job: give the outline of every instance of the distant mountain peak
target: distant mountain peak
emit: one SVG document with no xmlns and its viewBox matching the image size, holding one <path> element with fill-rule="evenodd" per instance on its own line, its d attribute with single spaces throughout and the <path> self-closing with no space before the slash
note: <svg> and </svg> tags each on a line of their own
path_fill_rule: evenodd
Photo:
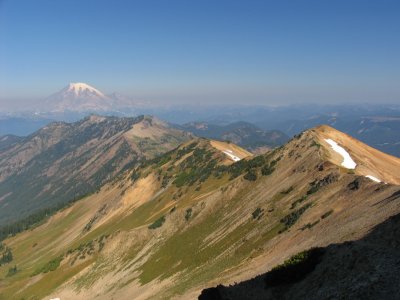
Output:
<svg viewBox="0 0 400 300">
<path fill-rule="evenodd" d="M 105 95 L 97 89 L 85 83 L 77 82 L 79 83 L 69 83 L 68 87 L 67 88 L 67 92 L 71 92 L 78 96 L 85 93 L 90 93 L 95 94 L 102 97 L 105 97 Z"/>
<path fill-rule="evenodd" d="M 62 89 L 48 97 L 45 101 L 43 107 L 43 111 L 62 112 L 70 111 L 79 112 L 100 112 L 120 110 L 122 108 L 131 108 L 137 105 L 143 105 L 143 103 L 138 103 L 131 98 L 118 93 L 114 93 L 109 95 L 102 92 L 98 89 L 86 83 L 80 82 L 71 82 Z"/>
<path fill-rule="evenodd" d="M 45 108 L 54 111 L 104 111 L 111 110 L 113 105 L 113 100 L 94 87 L 89 85 L 85 83 L 77 82 L 79 83 L 70 83 L 65 87 L 58 92 L 54 94 L 47 98 Z"/>
</svg>

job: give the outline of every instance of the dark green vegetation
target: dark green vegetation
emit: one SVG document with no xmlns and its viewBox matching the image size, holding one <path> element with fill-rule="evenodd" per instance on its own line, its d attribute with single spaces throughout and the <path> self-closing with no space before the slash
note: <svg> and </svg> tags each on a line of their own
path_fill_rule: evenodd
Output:
<svg viewBox="0 0 400 300">
<path fill-rule="evenodd" d="M 321 219 L 324 219 L 331 215 L 333 212 L 333 210 L 330 210 L 328 211 L 321 216 Z"/>
<path fill-rule="evenodd" d="M 319 180 L 316 180 L 310 183 L 310 189 L 307 191 L 307 195 L 310 195 L 316 193 L 319 189 L 332 183 L 338 180 L 338 174 L 331 173 Z"/>
<path fill-rule="evenodd" d="M 90 230 L 95 222 L 100 218 L 101 218 L 101 216 L 106 214 L 107 210 L 107 206 L 105 205 L 103 205 L 89 221 L 85 226 L 83 230 L 83 232 L 85 232 L 90 231 Z"/>
<path fill-rule="evenodd" d="M 252 170 L 251 169 L 242 177 L 245 179 L 249 181 L 256 181 L 257 177 L 256 173 Z"/>
<path fill-rule="evenodd" d="M 281 194 L 286 195 L 290 193 L 294 190 L 293 186 L 289 187 L 289 188 L 282 191 L 281 190 Z"/>
<path fill-rule="evenodd" d="M 172 199 L 177 200 L 182 196 L 181 188 L 195 186 L 195 191 L 201 191 L 201 184 L 210 178 L 221 179 L 224 175 L 228 175 L 230 180 L 232 180 L 242 175 L 245 180 L 252 181 L 256 181 L 259 175 L 270 175 L 274 171 L 274 167 L 281 158 L 271 159 L 276 155 L 277 151 L 273 151 L 265 155 L 261 155 L 250 159 L 244 159 L 229 165 L 223 165 L 218 163 L 226 158 L 224 154 L 210 146 L 208 141 L 200 139 L 180 148 L 171 151 L 153 159 L 143 161 L 137 169 L 131 175 L 134 181 L 138 179 L 143 169 L 150 167 L 157 170 L 157 178 L 161 183 L 161 187 L 166 188 L 170 182 L 179 189 Z M 168 169 L 163 166 L 169 163 Z"/>
<path fill-rule="evenodd" d="M 10 236 L 13 236 L 28 229 L 31 229 L 43 223 L 47 219 L 55 213 L 60 210 L 71 205 L 75 202 L 87 196 L 86 194 L 84 197 L 78 198 L 72 200 L 67 203 L 60 203 L 51 207 L 39 210 L 34 213 L 27 216 L 17 221 L 0 227 L 0 242 Z"/>
<path fill-rule="evenodd" d="M 309 190 L 307 191 L 307 195 L 310 195 L 316 193 L 320 188 L 320 186 L 319 185 L 311 184 L 311 186 Z"/>
<path fill-rule="evenodd" d="M 302 197 L 296 200 L 292 203 L 290 208 L 293 209 L 299 205 L 301 203 L 307 200 L 307 195 L 303 195 Z"/>
<path fill-rule="evenodd" d="M 233 179 L 243 174 L 243 173 L 252 174 L 256 174 L 257 168 L 261 167 L 264 165 L 265 161 L 265 157 L 263 156 L 257 156 L 257 157 L 247 160 L 244 159 L 237 162 L 229 166 L 221 166 L 219 170 L 224 171 L 230 174 L 230 179 Z M 255 175 L 250 175 L 250 178 L 254 176 Z"/>
<path fill-rule="evenodd" d="M 49 209 L 45 209 L 33 214 L 19 221 L 3 226 L 0 227 L 0 241 L 4 240 L 6 238 L 11 235 L 12 236 L 27 229 L 31 228 L 32 225 L 36 224 L 45 219 L 45 218 L 56 210 Z"/>
<path fill-rule="evenodd" d="M 313 139 L 311 146 L 313 147 L 317 147 L 318 149 L 322 146 L 314 140 Z"/>
<path fill-rule="evenodd" d="M 180 167 L 181 172 L 177 176 L 173 183 L 178 187 L 181 187 L 187 185 L 191 186 L 196 182 L 204 182 L 212 173 L 217 164 L 217 160 L 212 158 L 213 154 L 212 152 L 204 148 L 196 148 L 193 153 L 181 162 Z M 180 158 L 180 152 L 176 155 Z"/>
<path fill-rule="evenodd" d="M 82 260 L 90 256 L 92 256 L 96 253 L 100 253 L 104 247 L 107 239 L 110 235 L 104 235 L 104 234 L 99 237 L 93 240 L 88 240 L 87 242 L 79 244 L 76 248 L 70 249 L 67 251 L 65 256 L 72 255 L 73 259 L 69 262 L 72 267 L 76 262 L 78 260 Z"/>
<path fill-rule="evenodd" d="M 321 221 L 319 220 L 317 220 L 311 223 L 308 223 L 301 228 L 300 230 L 303 230 L 310 229 L 316 225 Z"/>
<path fill-rule="evenodd" d="M 281 159 L 279 158 L 275 160 L 273 160 L 268 164 L 264 165 L 261 170 L 262 175 L 265 176 L 271 175 L 275 170 L 275 167 L 276 163 Z"/>
<path fill-rule="evenodd" d="M 156 220 L 150 225 L 147 227 L 150 229 L 155 229 L 161 227 L 164 223 L 166 219 L 165 216 L 162 216 Z"/>
<path fill-rule="evenodd" d="M 139 179 L 141 175 L 140 172 L 133 172 L 131 176 L 132 183 L 133 182 L 134 182 L 138 179 Z"/>
<path fill-rule="evenodd" d="M 267 155 L 263 155 L 257 156 L 251 159 L 243 159 L 228 166 L 224 165 L 218 164 L 219 160 L 226 159 L 224 155 L 210 146 L 206 140 L 194 141 L 188 145 L 176 150 L 169 152 L 154 159 L 142 162 L 141 169 L 151 165 L 153 169 L 159 169 L 158 174 L 158 180 L 162 182 L 161 186 L 165 188 L 170 181 L 178 188 L 189 187 L 197 184 L 195 191 L 201 190 L 201 183 L 205 182 L 208 178 L 213 177 L 219 179 L 227 173 L 231 180 L 243 175 L 244 180 L 253 181 L 257 180 L 258 174 L 265 175 L 270 175 L 274 171 L 274 167 L 279 160 L 279 158 L 275 160 L 270 159 L 277 153 L 273 151 Z M 159 168 L 170 162 L 176 162 L 182 159 L 177 167 L 170 165 L 166 171 Z M 177 194 L 174 199 L 180 198 Z"/>
<path fill-rule="evenodd" d="M 185 220 L 187 221 L 191 218 L 192 214 L 192 208 L 188 208 L 186 211 L 185 216 Z"/>
<path fill-rule="evenodd" d="M 237 162 L 229 166 L 220 166 L 218 170 L 221 172 L 226 172 L 230 175 L 230 179 L 233 179 L 245 173 L 246 180 L 253 181 L 257 180 L 257 175 L 261 169 L 261 174 L 265 176 L 272 174 L 275 170 L 274 167 L 280 159 L 279 157 L 276 159 L 272 160 L 272 156 L 273 158 L 278 150 L 276 150 L 264 155 L 257 156 L 251 159 L 244 159 Z"/>
<path fill-rule="evenodd" d="M 279 232 L 282 232 L 288 229 L 293 226 L 305 211 L 312 206 L 312 203 L 308 203 L 299 209 L 287 215 L 280 220 L 280 221 L 285 227 Z"/>
<path fill-rule="evenodd" d="M 261 174 L 264 176 L 266 176 L 270 175 L 274 172 L 275 168 L 273 166 L 269 165 L 265 165 L 261 170 Z"/>
<path fill-rule="evenodd" d="M 158 181 L 161 181 L 161 187 L 166 188 L 174 176 L 176 178 L 172 181 L 177 187 L 181 187 L 185 185 L 192 185 L 203 176 L 202 172 L 208 167 L 203 161 L 199 170 L 196 170 L 196 163 L 200 162 L 203 155 L 207 153 L 207 158 L 210 158 L 211 153 L 209 153 L 205 148 L 196 148 L 199 141 L 195 141 L 183 147 L 172 150 L 164 154 L 151 159 L 145 160 L 140 163 L 138 170 L 147 168 L 151 166 L 152 169 L 157 169 Z M 188 156 L 189 159 L 182 161 L 186 164 L 179 167 L 179 173 L 175 175 L 177 170 L 171 165 L 167 170 L 162 170 L 161 167 L 172 161 L 176 162 L 186 155 L 190 153 L 196 149 L 196 157 Z M 132 175 L 136 181 L 138 171 L 136 170 Z"/>
<path fill-rule="evenodd" d="M 265 283 L 266 287 L 272 287 L 287 284 L 293 283 L 301 280 L 314 270 L 317 264 L 321 261 L 324 251 L 322 248 L 312 248 L 312 249 L 298 253 L 287 260 L 282 264 L 275 267 L 269 272 L 265 276 Z"/>
<path fill-rule="evenodd" d="M 59 256 L 52 260 L 47 263 L 40 268 L 36 269 L 32 274 L 31 276 L 33 276 L 37 275 L 41 273 L 45 273 L 50 272 L 56 270 L 59 266 L 63 258 L 63 256 Z"/>
<path fill-rule="evenodd" d="M 0 266 L 4 264 L 10 263 L 13 259 L 13 255 L 11 250 L 9 247 L 5 246 L 1 243 L 0 244 Z"/>
<path fill-rule="evenodd" d="M 356 178 L 355 180 L 348 184 L 348 187 L 349 189 L 354 191 L 359 189 L 361 186 L 361 182 L 360 178 Z"/>
<path fill-rule="evenodd" d="M 252 213 L 253 220 L 254 219 L 260 220 L 263 215 L 263 211 L 265 211 L 259 207 L 257 207 Z"/>
</svg>

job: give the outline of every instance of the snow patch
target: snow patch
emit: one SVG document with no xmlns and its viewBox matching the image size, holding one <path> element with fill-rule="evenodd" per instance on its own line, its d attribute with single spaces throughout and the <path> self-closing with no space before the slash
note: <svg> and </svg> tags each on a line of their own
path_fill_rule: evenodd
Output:
<svg viewBox="0 0 400 300">
<path fill-rule="evenodd" d="M 68 88 L 69 89 L 67 90 L 72 92 L 76 95 L 80 95 L 82 92 L 87 91 L 91 92 L 92 93 L 97 94 L 103 97 L 105 95 L 98 90 L 91 86 L 85 83 L 70 83 Z"/>
<path fill-rule="evenodd" d="M 62 300 L 59 298 L 51 298 L 53 299 L 49 299 L 52 300 Z"/>
<path fill-rule="evenodd" d="M 343 157 L 343 161 L 341 165 L 342 166 L 348 169 L 355 169 L 356 165 L 357 165 L 351 157 L 349 153 L 342 147 L 337 144 L 336 142 L 331 139 L 325 139 L 326 142 L 331 146 L 334 151 L 338 153 Z"/>
<path fill-rule="evenodd" d="M 376 182 L 380 183 L 382 181 L 377 178 L 371 175 L 367 175 L 364 177 L 366 177 Z"/>
<path fill-rule="evenodd" d="M 241 159 L 237 156 L 233 154 L 232 150 L 227 149 L 222 152 L 224 153 L 232 159 L 232 160 L 236 162 L 236 161 L 240 161 Z"/>
</svg>

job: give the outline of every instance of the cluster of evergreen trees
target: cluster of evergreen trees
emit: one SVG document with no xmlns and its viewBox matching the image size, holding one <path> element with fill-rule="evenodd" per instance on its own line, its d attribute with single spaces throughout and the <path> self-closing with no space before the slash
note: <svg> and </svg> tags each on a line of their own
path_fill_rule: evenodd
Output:
<svg viewBox="0 0 400 300">
<path fill-rule="evenodd" d="M 80 200 L 93 193 L 91 192 L 83 195 L 75 198 L 70 201 L 58 203 L 59 204 L 47 208 L 41 209 L 15 222 L 6 225 L 0 226 L 0 242 L 4 240 L 9 236 L 13 236 L 28 229 L 34 228 L 39 225 L 48 218 L 54 214 L 58 211 L 71 205 L 75 202 Z"/>
<path fill-rule="evenodd" d="M 16 235 L 16 234 L 28 229 L 32 227 L 33 225 L 38 223 L 42 221 L 47 217 L 54 213 L 57 210 L 54 208 L 46 208 L 48 209 L 43 209 L 20 220 L 10 224 L 4 225 L 0 227 L 0 241 L 1 241 L 7 238 L 7 237 Z"/>
<path fill-rule="evenodd" d="M 292 212 L 289 214 L 283 217 L 280 221 L 280 223 L 284 224 L 284 229 L 280 230 L 279 233 L 281 233 L 286 230 L 288 229 L 295 224 L 300 217 L 306 210 L 312 206 L 312 203 L 308 203 L 297 210 Z"/>
<path fill-rule="evenodd" d="M 164 215 L 159 218 L 160 219 L 155 220 L 152 224 L 147 227 L 150 229 L 155 229 L 161 227 L 164 223 L 166 219 Z"/>
<path fill-rule="evenodd" d="M 275 169 L 275 166 L 280 159 L 280 156 L 276 159 L 271 161 L 273 156 L 279 148 L 278 148 L 266 155 L 260 155 L 248 160 L 244 159 L 234 163 L 228 166 L 219 166 L 218 169 L 219 172 L 228 172 L 230 175 L 230 179 L 233 179 L 245 173 L 244 178 L 249 181 L 253 181 L 257 180 L 257 175 L 259 172 L 260 167 L 262 176 L 267 176 L 273 173 Z"/>
<path fill-rule="evenodd" d="M 0 258 L 0 266 L 4 264 L 6 264 L 12 261 L 13 260 L 13 256 L 10 248 L 5 246 L 1 243 L 0 244 L 0 251 L 2 252 Z"/>
</svg>

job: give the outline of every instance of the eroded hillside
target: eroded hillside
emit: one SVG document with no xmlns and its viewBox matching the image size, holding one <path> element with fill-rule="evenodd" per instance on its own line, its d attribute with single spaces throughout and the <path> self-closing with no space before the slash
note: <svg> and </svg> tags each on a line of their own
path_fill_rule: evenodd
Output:
<svg viewBox="0 0 400 300">
<path fill-rule="evenodd" d="M 352 155 L 357 152 L 351 142 L 343 143 L 345 135 L 330 128 L 320 127 L 303 133 L 292 140 L 285 146 L 263 155 L 253 156 L 235 145 L 199 139 L 185 143 L 178 148 L 129 170 L 93 194 L 54 215 L 46 223 L 2 242 L 13 254 L 13 261 L 0 267 L 1 284 L 0 293 L 3 298 L 47 299 L 58 297 L 62 299 L 161 299 L 175 298 L 195 299 L 204 288 L 219 284 L 230 284 L 248 279 L 265 272 L 296 253 L 317 246 L 322 247 L 364 237 L 373 227 L 400 212 L 399 186 L 380 169 L 379 158 L 372 151 L 368 157 L 353 155 L 357 165 L 372 164 L 384 182 L 377 182 L 366 177 L 362 170 L 344 168 L 325 140 L 329 138 L 341 145 Z M 18 270 L 7 276 L 15 264 Z M 390 163 L 400 166 L 399 160 L 394 159 Z"/>
</svg>

